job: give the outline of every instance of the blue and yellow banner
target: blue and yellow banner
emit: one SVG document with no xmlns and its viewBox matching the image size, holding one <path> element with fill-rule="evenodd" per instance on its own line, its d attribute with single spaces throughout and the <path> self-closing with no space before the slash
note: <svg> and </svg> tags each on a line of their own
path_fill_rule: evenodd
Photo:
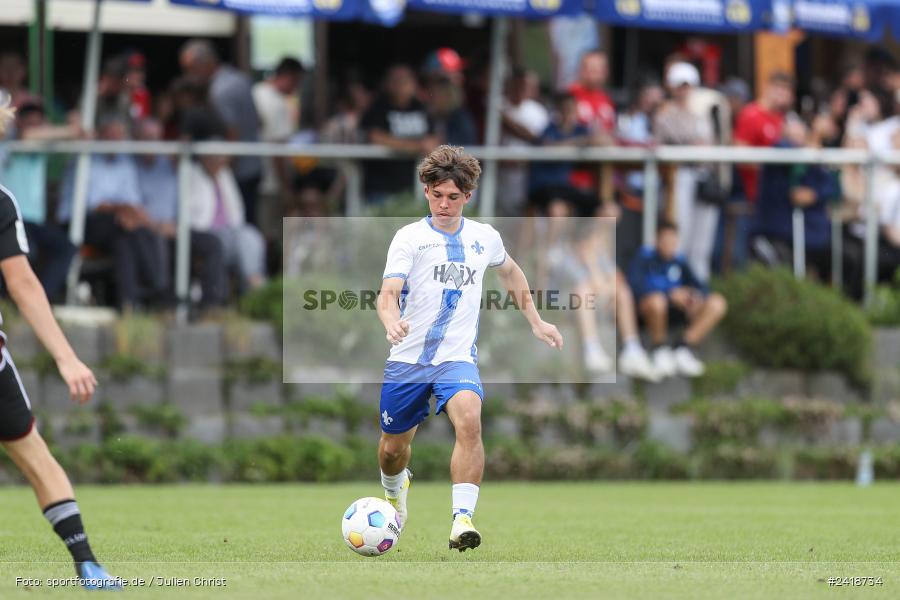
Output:
<svg viewBox="0 0 900 600">
<path fill-rule="evenodd" d="M 455 14 L 473 13 L 489 16 L 510 16 L 534 19 L 544 18 L 561 15 L 575 15 L 584 12 L 584 0 L 408 0 L 408 6 L 412 9 L 431 12 L 439 12 Z"/>
<path fill-rule="evenodd" d="M 737 33 L 761 29 L 768 26 L 771 21 L 771 12 L 772 0 L 596 0 L 594 13 L 599 20 L 616 26 L 651 28 L 716 33 Z"/>
<path fill-rule="evenodd" d="M 169 0 L 174 4 L 225 10 L 248 14 L 259 14 L 281 16 L 307 17 L 316 19 L 337 20 L 364 20 L 385 25 L 393 25 L 401 20 L 405 6 L 405 0 Z"/>
</svg>

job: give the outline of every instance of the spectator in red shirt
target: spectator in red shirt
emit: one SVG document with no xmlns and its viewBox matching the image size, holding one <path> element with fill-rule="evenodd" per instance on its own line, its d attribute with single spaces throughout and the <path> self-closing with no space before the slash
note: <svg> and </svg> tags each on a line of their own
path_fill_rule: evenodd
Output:
<svg viewBox="0 0 900 600">
<path fill-rule="evenodd" d="M 769 78 L 762 95 L 757 101 L 749 103 L 739 113 L 735 127 L 734 137 L 736 145 L 760 147 L 773 147 L 781 138 L 785 114 L 792 108 L 794 99 L 793 78 L 784 72 L 774 72 Z M 744 187 L 746 198 L 750 201 L 756 201 L 758 190 L 759 166 L 740 166 L 739 171 Z"/>
<path fill-rule="evenodd" d="M 615 108 L 610 98 L 604 90 L 609 76 L 608 56 L 600 50 L 592 50 L 582 54 L 578 74 L 578 81 L 571 85 L 568 92 L 575 98 L 577 114 L 579 124 L 585 125 L 598 144 L 608 145 L 613 143 L 616 120 Z M 572 171 L 570 179 L 573 186 L 583 190 L 589 190 L 597 186 L 596 169 L 583 168 Z"/>
<path fill-rule="evenodd" d="M 614 130 L 616 118 L 614 105 L 604 90 L 609 74 L 608 60 L 605 53 L 597 50 L 586 52 L 581 58 L 578 81 L 571 86 L 569 92 L 576 98 L 579 123 L 586 125 L 593 130 L 610 133 Z"/>
</svg>

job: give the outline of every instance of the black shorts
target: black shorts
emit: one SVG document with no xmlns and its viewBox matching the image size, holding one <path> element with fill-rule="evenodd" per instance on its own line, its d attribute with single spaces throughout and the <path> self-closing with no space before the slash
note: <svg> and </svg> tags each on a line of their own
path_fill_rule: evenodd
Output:
<svg viewBox="0 0 900 600">
<path fill-rule="evenodd" d="M 3 344 L 0 348 L 0 441 L 5 442 L 18 440 L 28 435 L 34 427 L 34 418 L 28 396 L 8 349 Z"/>
</svg>

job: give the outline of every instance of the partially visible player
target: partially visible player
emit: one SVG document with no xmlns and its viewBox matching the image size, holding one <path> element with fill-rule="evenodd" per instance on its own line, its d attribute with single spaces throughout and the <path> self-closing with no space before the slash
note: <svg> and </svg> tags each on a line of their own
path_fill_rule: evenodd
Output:
<svg viewBox="0 0 900 600">
<path fill-rule="evenodd" d="M 120 582 L 109 575 L 97 561 L 89 545 L 71 484 L 35 427 L 29 400 L 6 344 L 6 336 L 0 331 L 0 443 L 30 483 L 45 517 L 65 544 L 74 561 L 76 572 L 85 588 L 119 590 Z M 73 400 L 84 403 L 90 399 L 97 384 L 96 378 L 89 368 L 78 359 L 53 316 L 47 297 L 27 259 L 28 245 L 22 216 L 12 193 L 0 184 L 0 269 L 9 294 L 24 317 L 53 358 Z M 0 98 L 0 138 L 13 116 L 13 110 Z"/>
<path fill-rule="evenodd" d="M 488 268 L 496 268 L 500 280 L 529 323 L 535 336 L 553 348 L 562 348 L 563 338 L 555 326 L 542 320 L 535 308 L 524 272 L 506 252 L 500 235 L 492 226 L 463 218 L 463 209 L 470 200 L 481 172 L 479 161 L 458 147 L 443 145 L 431 152 L 419 165 L 418 172 L 432 214 L 399 230 L 390 245 L 377 310 L 392 348 L 385 369 L 380 404 L 382 434 L 379 446 L 379 460 L 386 499 L 395 506 L 403 526 L 408 518 L 407 499 L 411 476 L 408 466 L 411 454 L 411 444 L 418 425 L 429 415 L 429 399 L 433 393 L 437 400 L 435 413 L 446 412 L 455 429 L 456 441 L 451 460 L 453 522 L 448 546 L 461 551 L 479 546 L 482 538 L 472 522 L 484 468 L 484 450 L 481 437 L 481 411 L 484 395 L 477 366 L 476 340 L 484 274 Z"/>
</svg>

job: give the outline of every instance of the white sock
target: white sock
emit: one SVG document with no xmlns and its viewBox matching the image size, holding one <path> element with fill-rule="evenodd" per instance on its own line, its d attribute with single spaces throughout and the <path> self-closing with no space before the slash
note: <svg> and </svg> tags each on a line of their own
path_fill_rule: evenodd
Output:
<svg viewBox="0 0 900 600">
<path fill-rule="evenodd" d="M 454 517 L 458 514 L 466 514 L 471 517 L 474 513 L 479 493 L 479 486 L 471 483 L 461 483 L 452 485 L 452 512 Z"/>
<path fill-rule="evenodd" d="M 641 351 L 642 347 L 639 339 L 637 336 L 633 336 L 625 340 L 624 339 L 622 354 L 628 354 Z"/>
<path fill-rule="evenodd" d="M 388 475 L 381 471 L 381 478 L 382 484 L 387 494 L 392 497 L 397 497 L 401 490 L 406 477 L 406 469 L 403 469 L 401 472 L 395 475 Z"/>
</svg>

